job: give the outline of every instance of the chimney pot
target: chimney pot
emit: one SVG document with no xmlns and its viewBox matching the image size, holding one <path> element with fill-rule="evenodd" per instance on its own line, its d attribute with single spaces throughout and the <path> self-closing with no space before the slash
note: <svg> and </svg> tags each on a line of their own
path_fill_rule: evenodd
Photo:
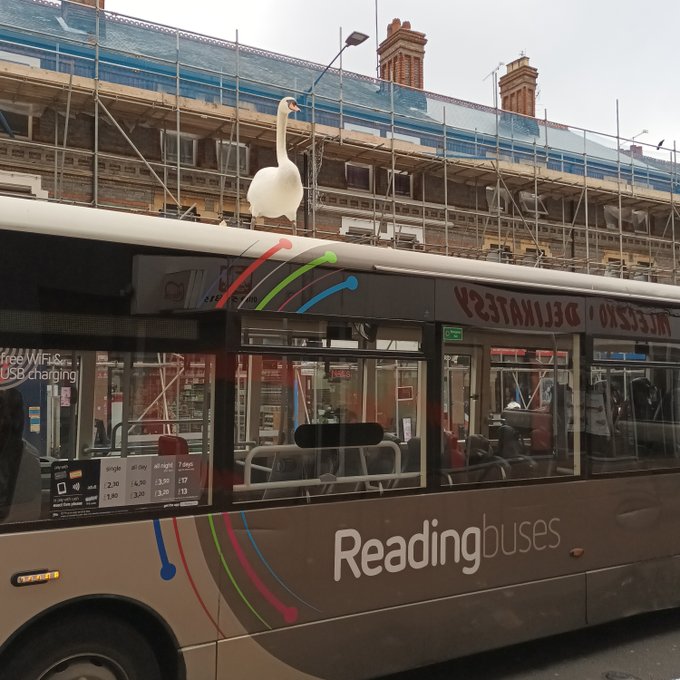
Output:
<svg viewBox="0 0 680 680">
<path fill-rule="evenodd" d="M 507 65 L 506 74 L 501 77 L 498 82 L 500 92 L 501 106 L 503 110 L 528 116 L 535 117 L 535 101 L 538 71 L 529 64 L 529 58 L 523 55 Z"/>
<path fill-rule="evenodd" d="M 423 90 L 423 62 L 427 40 L 424 33 L 412 30 L 410 21 L 401 22 L 400 18 L 394 18 L 387 28 L 387 36 L 380 44 L 378 48 L 379 66 L 381 78 L 414 88 Z"/>
</svg>

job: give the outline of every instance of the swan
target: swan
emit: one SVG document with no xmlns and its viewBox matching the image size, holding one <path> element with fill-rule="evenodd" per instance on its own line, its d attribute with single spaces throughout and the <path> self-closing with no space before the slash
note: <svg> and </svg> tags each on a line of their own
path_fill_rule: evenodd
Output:
<svg viewBox="0 0 680 680">
<path fill-rule="evenodd" d="M 247 193 L 247 199 L 250 205 L 250 212 L 254 218 L 263 217 L 275 218 L 283 216 L 295 223 L 297 211 L 303 196 L 303 188 L 299 171 L 297 167 L 288 157 L 286 149 L 286 131 L 288 114 L 292 111 L 300 111 L 296 101 L 293 97 L 285 97 L 279 103 L 277 113 L 276 142 L 277 167 L 263 167 L 254 175 Z"/>
</svg>

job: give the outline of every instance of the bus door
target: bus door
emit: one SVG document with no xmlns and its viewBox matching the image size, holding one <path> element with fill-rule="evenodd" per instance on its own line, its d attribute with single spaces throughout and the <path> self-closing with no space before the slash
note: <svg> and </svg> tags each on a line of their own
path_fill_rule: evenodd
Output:
<svg viewBox="0 0 680 680">
<path fill-rule="evenodd" d="M 470 425 L 471 417 L 477 419 L 477 395 L 471 392 L 473 366 L 475 370 L 479 361 L 472 361 L 476 350 L 468 345 L 459 347 L 446 347 L 443 359 L 443 393 L 442 397 L 443 463 L 453 465 L 462 462 L 461 458 L 465 443 L 470 432 Z"/>
<path fill-rule="evenodd" d="M 578 375 L 573 366 L 578 365 L 578 337 L 569 335 L 467 332 L 466 346 L 446 339 L 444 344 L 443 447 L 443 484 L 540 477 L 577 473 L 580 420 L 573 415 L 580 413 Z"/>
</svg>

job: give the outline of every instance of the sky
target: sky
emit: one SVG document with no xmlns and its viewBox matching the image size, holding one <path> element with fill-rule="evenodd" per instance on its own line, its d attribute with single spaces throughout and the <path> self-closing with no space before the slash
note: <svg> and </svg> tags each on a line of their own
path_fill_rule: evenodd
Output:
<svg viewBox="0 0 680 680">
<path fill-rule="evenodd" d="M 413 29 L 425 33 L 427 40 L 424 68 L 425 90 L 480 104 L 493 105 L 493 78 L 488 75 L 499 65 L 525 55 L 539 72 L 536 117 L 610 135 L 617 135 L 617 107 L 619 136 L 654 148 L 662 138 L 669 149 L 680 142 L 680 89 L 676 80 L 680 51 L 675 47 L 680 19 L 680 3 L 675 0 L 561 0 L 417 0 L 222 0 L 192 0 L 188 3 L 153 0 L 106 0 L 106 10 L 231 41 L 238 37 L 240 43 L 326 65 L 340 51 L 341 37 L 356 29 L 371 36 L 364 44 L 343 51 L 343 69 L 371 76 L 376 76 L 376 22 L 378 43 L 386 37 L 387 24 L 395 17 L 410 21 Z M 497 73 L 505 74 L 504 64 Z"/>
</svg>

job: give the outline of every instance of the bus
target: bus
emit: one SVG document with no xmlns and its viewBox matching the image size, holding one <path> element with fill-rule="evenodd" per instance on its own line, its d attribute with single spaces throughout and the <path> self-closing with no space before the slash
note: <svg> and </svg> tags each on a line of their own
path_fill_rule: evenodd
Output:
<svg viewBox="0 0 680 680">
<path fill-rule="evenodd" d="M 0 679 L 5 680 L 183 680 L 320 678 L 330 680 L 369 678 L 680 604 L 680 289 L 667 285 L 421 253 L 0 196 Z"/>
</svg>

